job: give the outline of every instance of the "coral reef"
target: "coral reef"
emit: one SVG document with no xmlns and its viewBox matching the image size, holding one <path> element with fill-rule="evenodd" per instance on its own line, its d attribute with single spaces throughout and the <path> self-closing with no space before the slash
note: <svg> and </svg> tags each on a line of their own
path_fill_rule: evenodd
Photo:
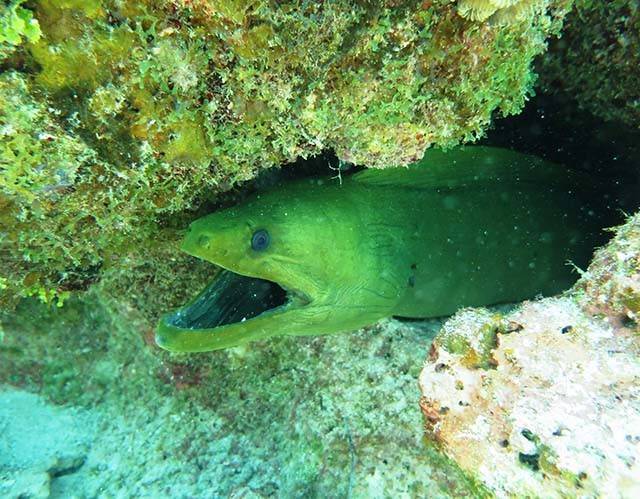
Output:
<svg viewBox="0 0 640 499">
<path fill-rule="evenodd" d="M 633 217 L 594 261 L 568 296 L 523 305 L 512 312 L 464 311 L 449 321 L 434 342 L 433 357 L 421 375 L 426 422 L 439 447 L 422 443 L 415 382 L 424 353 L 442 322 L 402 323 L 391 320 L 352 334 L 313 338 L 279 338 L 205 356 L 170 355 L 154 347 L 150 320 L 208 282 L 213 269 L 177 252 L 183 228 L 226 196 L 239 196 L 231 188 L 274 166 L 334 148 L 340 160 L 380 167 L 407 164 L 435 144 L 446 147 L 481 136 L 494 115 L 518 113 L 533 87 L 532 60 L 560 28 L 571 1 L 462 0 L 358 2 L 151 0 L 124 2 L 117 0 L 4 1 L 0 15 L 0 362 L 1 401 L 0 494 L 44 496 L 148 494 L 158 496 L 424 496 L 435 497 L 551 493 L 574 495 L 604 490 L 637 495 L 638 460 L 640 215 Z M 570 29 L 543 67 L 547 84 L 577 94 L 583 106 L 607 118 L 621 117 L 637 125 L 637 2 L 579 2 Z M 55 437 L 36 463 L 4 451 L 24 448 L 24 421 L 54 437 L 58 430 L 81 445 L 71 449 Z M 43 401 L 15 391 L 9 385 L 36 392 L 53 403 L 81 406 L 91 413 L 45 407 Z M 596 41 L 595 60 L 583 66 L 590 36 Z"/>
<path fill-rule="evenodd" d="M 434 340 L 428 360 L 420 376 L 421 404 L 428 435 L 464 469 L 480 480 L 499 497 L 518 495 L 541 497 L 593 496 L 634 497 L 640 492 L 640 325 L 637 320 L 640 295 L 640 213 L 619 229 L 615 238 L 597 253 L 592 264 L 567 296 L 525 303 L 506 315 L 482 310 L 463 310 L 448 321 Z"/>
<path fill-rule="evenodd" d="M 619 0 L 604 2 L 589 0 L 577 0 L 574 10 L 567 18 L 562 38 L 551 43 L 548 53 L 540 61 L 541 81 L 545 90 L 567 93 L 574 96 L 582 108 L 604 119 L 622 121 L 636 128 L 640 128 L 640 48 L 640 3 L 636 0 Z"/>
<path fill-rule="evenodd" d="M 506 115 L 520 111 L 536 80 L 531 68 L 532 58 L 545 50 L 547 37 L 559 31 L 570 1 L 544 1 L 544 8 L 508 23 L 480 22 L 460 16 L 457 6 L 446 0 L 431 2 L 304 2 L 148 0 L 134 3 L 112 0 L 66 1 L 39 0 L 26 3 L 15 1 L 3 7 L 0 73 L 0 198 L 2 237 L 0 244 L 0 307 L 12 307 L 19 296 L 36 295 L 47 301 L 61 303 L 69 293 L 85 289 L 109 269 L 121 269 L 124 281 L 114 284 L 113 293 L 127 295 L 128 265 L 158 267 L 177 239 L 175 227 L 184 227 L 192 209 L 264 169 L 333 148 L 341 160 L 377 167 L 402 165 L 419 158 L 429 145 L 449 146 L 481 136 L 496 113 Z M 179 274 L 165 277 L 179 283 Z"/>
</svg>

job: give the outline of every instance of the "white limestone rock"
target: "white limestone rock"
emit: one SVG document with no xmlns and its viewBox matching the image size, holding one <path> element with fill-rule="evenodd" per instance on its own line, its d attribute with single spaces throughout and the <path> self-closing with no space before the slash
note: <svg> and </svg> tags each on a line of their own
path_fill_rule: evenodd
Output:
<svg viewBox="0 0 640 499">
<path fill-rule="evenodd" d="M 461 311 L 448 321 L 435 339 L 428 359 L 420 376 L 421 404 L 427 433 L 465 470 L 483 483 L 499 497 L 523 496 L 544 497 L 640 497 L 640 333 L 635 315 L 640 279 L 640 216 L 635 216 L 618 232 L 619 236 L 597 254 L 593 264 L 572 291 L 565 296 L 524 303 L 505 316 L 481 309 Z"/>
</svg>

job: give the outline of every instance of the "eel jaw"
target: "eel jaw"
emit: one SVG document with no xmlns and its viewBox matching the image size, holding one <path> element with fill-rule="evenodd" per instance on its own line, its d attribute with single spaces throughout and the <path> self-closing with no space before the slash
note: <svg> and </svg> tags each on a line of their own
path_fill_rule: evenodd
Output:
<svg viewBox="0 0 640 499">
<path fill-rule="evenodd" d="M 251 340 L 278 334 L 278 322 L 282 325 L 289 313 L 307 306 L 313 301 L 306 293 L 286 288 L 275 282 L 241 275 L 224 269 L 205 289 L 186 305 L 162 316 L 156 332 L 156 342 L 160 347 L 172 351 L 192 352 L 213 350 L 235 346 Z"/>
</svg>

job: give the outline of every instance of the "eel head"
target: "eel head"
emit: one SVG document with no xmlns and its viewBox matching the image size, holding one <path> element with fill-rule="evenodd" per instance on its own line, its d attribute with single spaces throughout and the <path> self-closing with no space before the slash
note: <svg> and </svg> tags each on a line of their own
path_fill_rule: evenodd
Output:
<svg viewBox="0 0 640 499">
<path fill-rule="evenodd" d="M 212 282 L 188 304 L 163 316 L 157 328 L 156 343 L 169 351 L 195 352 L 215 350 L 235 346 L 254 340 L 282 334 L 304 335 L 337 332 L 362 326 L 383 317 L 384 313 L 370 317 L 366 314 L 352 312 L 354 307 L 344 305 L 345 293 L 350 300 L 352 295 L 339 291 L 341 286 L 362 278 L 362 255 L 353 255 L 355 233 L 338 213 L 330 213 L 332 207 L 311 195 L 308 189 L 291 190 L 284 195 L 280 192 L 265 194 L 244 205 L 216 212 L 193 222 L 182 244 L 182 251 L 217 265 L 223 269 Z"/>
</svg>

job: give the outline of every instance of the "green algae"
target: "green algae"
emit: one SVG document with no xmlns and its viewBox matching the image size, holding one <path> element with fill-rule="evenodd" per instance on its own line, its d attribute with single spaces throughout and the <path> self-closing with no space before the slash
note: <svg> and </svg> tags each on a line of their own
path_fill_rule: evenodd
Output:
<svg viewBox="0 0 640 499">
<path fill-rule="evenodd" d="M 0 12 L 0 61 L 6 58 L 14 52 L 16 47 L 25 42 L 36 42 L 40 39 L 41 33 L 40 27 L 38 21 L 34 19 L 33 12 L 21 6 L 25 0 L 15 0 L 4 6 Z"/>
<path fill-rule="evenodd" d="M 470 309 L 465 309 L 457 314 L 452 318 L 449 326 L 443 329 L 434 342 L 437 348 L 441 347 L 450 354 L 461 356 L 461 364 L 465 367 L 471 369 L 494 369 L 496 364 L 493 356 L 493 352 L 497 345 L 498 335 L 508 333 L 509 326 L 504 322 L 502 314 L 489 311 L 485 309 L 478 309 L 478 315 L 471 315 L 467 313 Z"/>
</svg>

